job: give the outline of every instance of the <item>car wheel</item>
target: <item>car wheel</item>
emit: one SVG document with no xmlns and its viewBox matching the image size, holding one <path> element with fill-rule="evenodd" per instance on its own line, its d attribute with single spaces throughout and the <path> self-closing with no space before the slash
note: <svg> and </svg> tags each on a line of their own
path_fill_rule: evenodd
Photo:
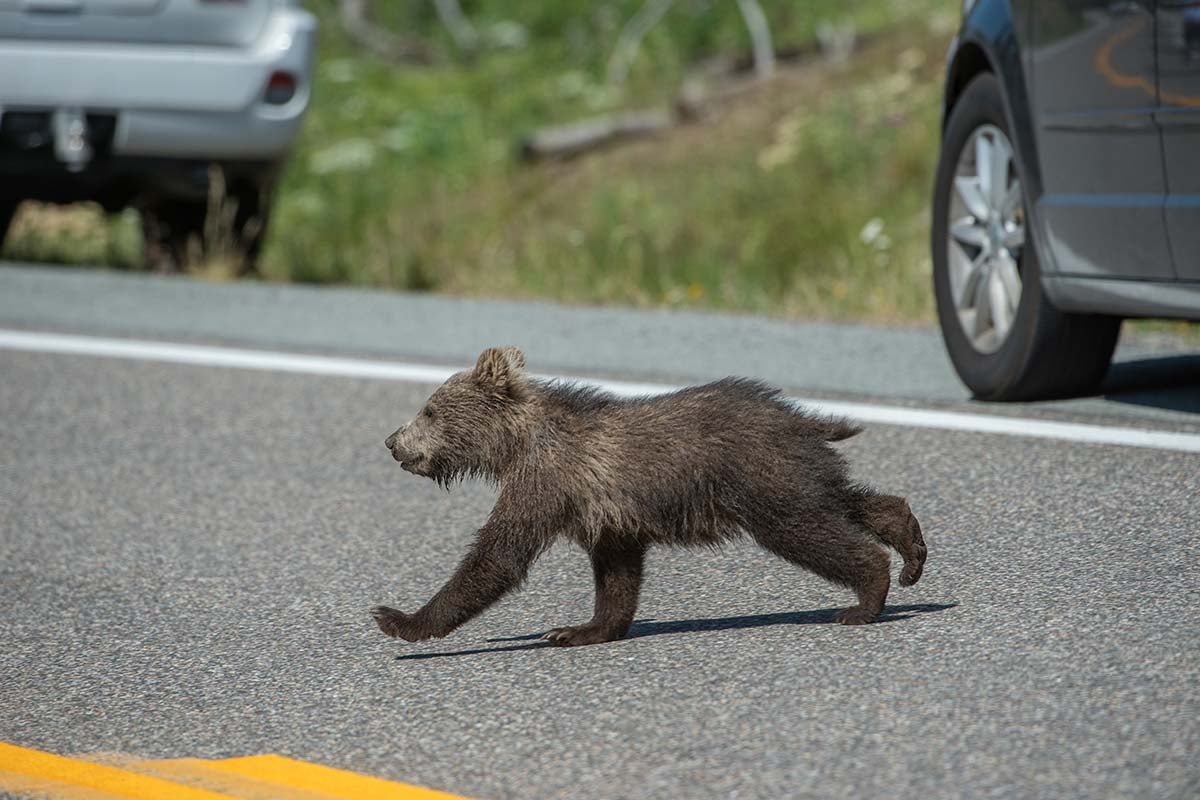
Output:
<svg viewBox="0 0 1200 800">
<path fill-rule="evenodd" d="M 185 271 L 190 264 L 203 256 L 204 224 L 207 210 L 205 203 L 164 200 L 140 209 L 144 244 L 144 259 L 147 269 L 157 272 L 168 273 Z"/>
<path fill-rule="evenodd" d="M 2 248 L 9 228 L 12 221 L 21 202 L 14 198 L 0 196 L 0 248 Z"/>
<path fill-rule="evenodd" d="M 932 239 L 933 278 L 939 322 L 951 360 L 959 376 L 977 398 L 988 400 L 1022 400 L 1080 395 L 1094 391 L 1107 370 L 1119 331 L 1121 319 L 1110 316 L 1062 313 L 1044 295 L 1037 255 L 1031 236 L 1024 182 L 1013 149 L 999 84 L 992 75 L 984 73 L 970 81 L 947 122 L 934 188 Z"/>
<path fill-rule="evenodd" d="M 235 194 L 238 204 L 234 220 L 239 258 L 239 274 L 255 274 L 270 215 L 271 189 L 270 185 L 264 185 L 245 188 Z"/>
<path fill-rule="evenodd" d="M 254 274 L 265 233 L 269 207 L 269 192 L 265 187 L 242 187 L 230 193 L 229 199 L 237 204 L 231 220 L 217 225 L 217 230 L 206 231 L 209 209 L 207 202 L 163 200 L 141 208 L 145 263 L 148 269 L 160 272 L 182 272 L 210 258 L 229 258 L 236 275 Z"/>
</svg>

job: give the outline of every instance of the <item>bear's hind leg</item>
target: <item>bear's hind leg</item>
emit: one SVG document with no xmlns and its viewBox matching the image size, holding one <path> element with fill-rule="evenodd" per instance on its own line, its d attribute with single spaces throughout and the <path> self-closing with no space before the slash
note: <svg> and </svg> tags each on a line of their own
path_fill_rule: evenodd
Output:
<svg viewBox="0 0 1200 800">
<path fill-rule="evenodd" d="M 841 624 L 852 625 L 870 623 L 882 613 L 890 585 L 889 560 L 887 553 L 876 544 L 866 531 L 844 520 L 828 518 L 787 524 L 759 524 L 750 531 L 756 541 L 767 550 L 830 581 L 854 589 L 860 604 L 839 612 L 834 619 Z"/>
<path fill-rule="evenodd" d="M 853 586 L 859 600 L 859 604 L 840 611 L 835 616 L 835 622 L 846 625 L 866 624 L 874 621 L 883 611 L 890 584 L 889 559 L 885 551 L 868 544 L 859 572 L 860 582 Z"/>
<path fill-rule="evenodd" d="M 592 548 L 591 554 L 596 592 L 593 618 L 583 625 L 554 628 L 543 637 L 557 646 L 575 646 L 612 641 L 623 637 L 631 625 L 636 611 L 643 570 L 645 546 L 637 542 L 605 540 Z"/>
<path fill-rule="evenodd" d="M 863 508 L 866 524 L 882 542 L 896 550 L 903 558 L 904 564 L 899 577 L 900 586 L 911 586 L 921 578 L 926 559 L 927 550 L 920 526 L 905 498 L 871 493 L 863 496 Z"/>
</svg>

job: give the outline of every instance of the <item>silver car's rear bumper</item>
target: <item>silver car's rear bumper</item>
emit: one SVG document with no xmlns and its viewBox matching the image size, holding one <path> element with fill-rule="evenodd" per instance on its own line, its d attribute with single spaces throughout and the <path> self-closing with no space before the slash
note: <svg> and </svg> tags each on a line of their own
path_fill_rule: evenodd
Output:
<svg viewBox="0 0 1200 800">
<path fill-rule="evenodd" d="M 244 48 L 0 39 L 0 115 L 9 110 L 72 108 L 115 114 L 116 120 L 111 155 L 215 159 L 275 159 L 285 155 L 296 135 L 310 96 L 316 22 L 309 13 L 291 7 L 273 12 L 256 43 Z M 264 92 L 270 75 L 279 69 L 296 76 L 296 94 L 287 102 L 278 106 L 264 102 Z"/>
</svg>

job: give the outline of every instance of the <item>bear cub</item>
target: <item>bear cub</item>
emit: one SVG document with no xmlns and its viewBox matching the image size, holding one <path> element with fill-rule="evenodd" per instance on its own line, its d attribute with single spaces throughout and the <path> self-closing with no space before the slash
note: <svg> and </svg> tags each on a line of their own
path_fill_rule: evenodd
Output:
<svg viewBox="0 0 1200 800">
<path fill-rule="evenodd" d="M 897 551 L 903 559 L 901 586 L 919 581 L 927 554 L 920 527 L 904 498 L 880 494 L 849 479 L 844 459 L 828 444 L 857 434 L 861 430 L 842 421 L 815 417 L 794 406 L 778 390 L 749 379 L 729 378 L 659 396 L 625 399 L 589 387 L 536 379 L 525 373 L 523 353 L 513 347 L 484 350 L 473 369 L 455 374 L 433 393 L 415 418 L 388 437 L 385 444 L 403 469 L 446 485 L 465 477 L 484 477 L 499 485 L 498 501 L 453 575 L 428 603 L 413 614 L 378 606 L 372 613 L 384 633 L 410 641 L 446 636 L 523 582 L 532 563 L 559 537 L 581 545 L 591 558 L 595 585 L 594 616 L 586 624 L 552 629 L 544 638 L 563 647 L 621 639 L 634 621 L 647 549 L 657 545 L 712 547 L 746 534 L 770 552 L 856 592 L 858 603 L 836 615 L 841 624 L 868 624 L 882 612 L 889 588 L 889 558 L 881 543 Z"/>
</svg>

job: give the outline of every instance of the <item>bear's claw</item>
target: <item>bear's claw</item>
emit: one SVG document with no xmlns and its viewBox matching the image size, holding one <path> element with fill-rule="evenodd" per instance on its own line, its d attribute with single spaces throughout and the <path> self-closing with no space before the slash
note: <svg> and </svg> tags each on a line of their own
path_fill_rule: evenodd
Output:
<svg viewBox="0 0 1200 800">
<path fill-rule="evenodd" d="M 405 635 L 411 619 L 408 615 L 401 611 L 384 606 L 377 606 L 370 611 L 380 629 L 385 634 L 394 638 L 410 638 Z"/>
<path fill-rule="evenodd" d="M 586 625 L 555 628 L 545 634 L 542 638 L 554 645 L 565 647 L 601 643 L 613 640 L 618 637 L 608 635 L 598 626 Z"/>
<path fill-rule="evenodd" d="M 855 606 L 842 610 L 835 615 L 835 622 L 845 625 L 858 625 L 871 623 L 877 618 L 878 614 L 860 606 Z"/>
</svg>

